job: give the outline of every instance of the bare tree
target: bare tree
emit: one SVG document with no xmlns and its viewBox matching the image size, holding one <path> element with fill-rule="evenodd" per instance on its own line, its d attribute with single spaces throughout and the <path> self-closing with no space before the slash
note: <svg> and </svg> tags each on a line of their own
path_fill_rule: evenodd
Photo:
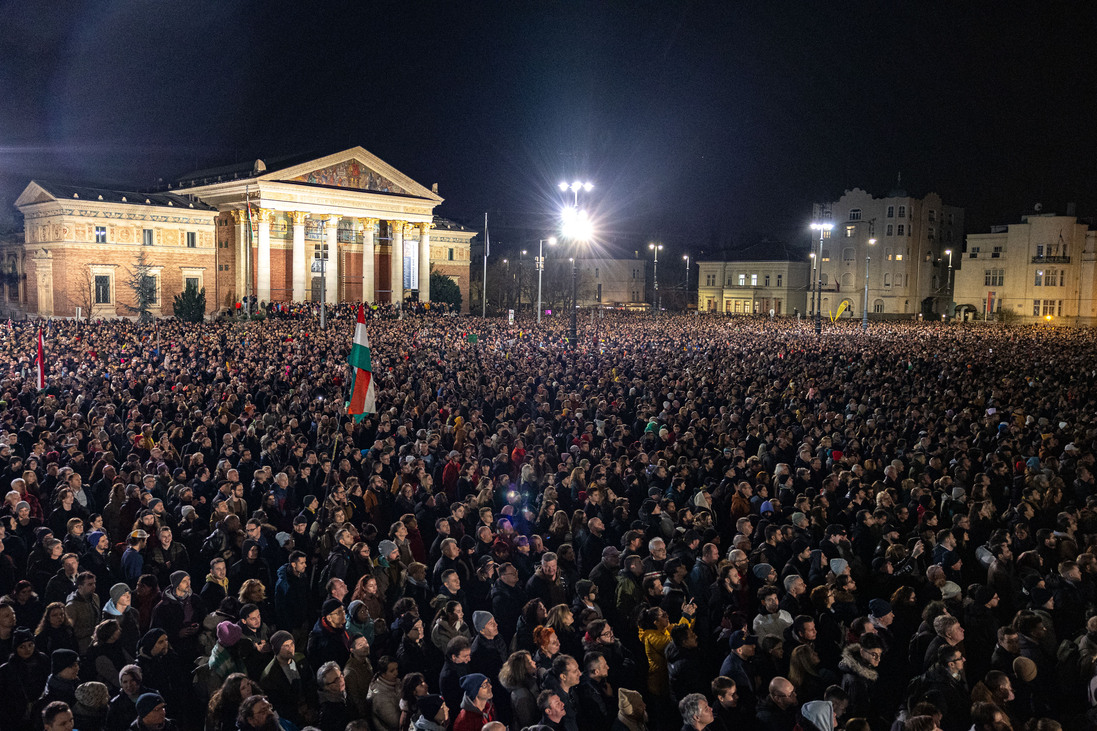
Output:
<svg viewBox="0 0 1097 731">
<path fill-rule="evenodd" d="M 94 303 L 94 278 L 89 265 L 85 264 L 79 268 L 76 278 L 76 285 L 68 296 L 70 301 L 74 308 L 80 308 L 82 315 L 90 322 Z"/>
</svg>

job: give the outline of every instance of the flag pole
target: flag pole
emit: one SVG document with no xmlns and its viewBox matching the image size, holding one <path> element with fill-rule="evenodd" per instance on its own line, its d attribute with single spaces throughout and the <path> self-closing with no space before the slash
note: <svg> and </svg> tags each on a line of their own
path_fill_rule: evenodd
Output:
<svg viewBox="0 0 1097 731">
<path fill-rule="evenodd" d="M 482 317 L 486 319 L 486 303 L 487 281 L 487 262 L 490 251 L 490 235 L 488 231 L 488 212 L 485 210 L 485 247 L 483 259 L 482 305 Z"/>
</svg>

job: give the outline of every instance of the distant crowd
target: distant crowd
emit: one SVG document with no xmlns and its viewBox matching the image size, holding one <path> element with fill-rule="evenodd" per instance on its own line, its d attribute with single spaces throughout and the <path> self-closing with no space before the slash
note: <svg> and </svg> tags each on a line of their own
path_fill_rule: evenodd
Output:
<svg viewBox="0 0 1097 731">
<path fill-rule="evenodd" d="M 566 319 L 507 321 L 456 315 L 442 307 L 370 308 L 367 322 L 378 411 L 358 421 L 343 414 L 353 377 L 347 364 L 357 305 L 329 306 L 324 329 L 313 305 L 264 305 L 265 321 L 50 323 L 44 326 L 46 388 L 36 385 L 37 322 L 0 329 L 0 689 L 0 729 L 428 731 L 676 731 L 1047 731 L 1097 728 L 1097 333 L 1085 329 L 893 323 L 827 323 L 819 336 L 809 321 L 614 314 L 582 322 L 573 344 Z"/>
</svg>

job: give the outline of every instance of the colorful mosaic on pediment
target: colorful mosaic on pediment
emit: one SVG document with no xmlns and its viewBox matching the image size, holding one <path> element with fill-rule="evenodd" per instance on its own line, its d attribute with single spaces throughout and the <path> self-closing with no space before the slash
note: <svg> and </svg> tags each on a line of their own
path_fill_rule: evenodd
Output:
<svg viewBox="0 0 1097 731">
<path fill-rule="evenodd" d="M 349 160 L 293 178 L 291 179 L 295 181 L 355 189 L 406 195 L 407 191 L 383 176 L 367 168 L 355 160 Z"/>
</svg>

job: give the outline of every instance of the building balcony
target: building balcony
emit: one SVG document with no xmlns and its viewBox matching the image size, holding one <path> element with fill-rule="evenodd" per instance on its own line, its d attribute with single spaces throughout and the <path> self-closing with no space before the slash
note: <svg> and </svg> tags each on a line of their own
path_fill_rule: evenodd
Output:
<svg viewBox="0 0 1097 731">
<path fill-rule="evenodd" d="M 1032 256 L 1032 264 L 1069 264 L 1072 259 L 1068 256 Z"/>
</svg>

